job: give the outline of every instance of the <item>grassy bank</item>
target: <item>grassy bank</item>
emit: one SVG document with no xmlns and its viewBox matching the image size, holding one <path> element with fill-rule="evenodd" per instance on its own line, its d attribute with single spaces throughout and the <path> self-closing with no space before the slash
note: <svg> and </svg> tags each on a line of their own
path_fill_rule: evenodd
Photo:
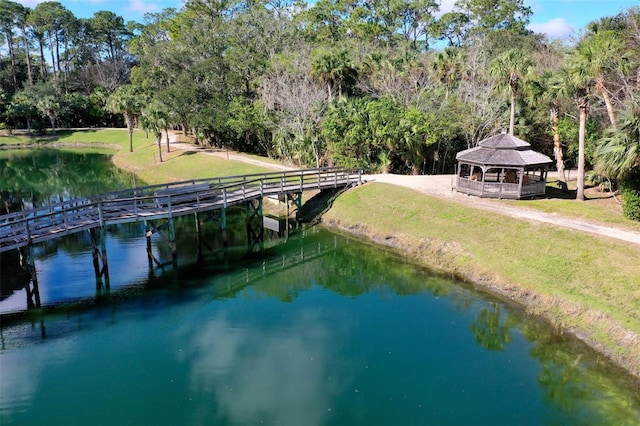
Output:
<svg viewBox="0 0 640 426">
<path fill-rule="evenodd" d="M 134 173 L 144 181 L 150 184 L 210 177 L 236 175 L 266 172 L 272 170 L 236 161 L 231 161 L 209 155 L 197 155 L 192 152 L 174 149 L 167 153 L 163 135 L 162 152 L 163 162 L 160 162 L 156 140 L 151 136 L 147 137 L 146 132 L 136 129 L 133 134 L 133 152 L 129 152 L 129 136 L 126 129 L 87 129 L 74 131 L 64 130 L 59 130 L 57 135 L 37 136 L 30 137 L 23 134 L 16 134 L 8 136 L 0 136 L 0 144 L 7 148 L 22 146 L 23 147 L 78 148 L 86 150 L 92 147 L 111 148 L 115 153 L 113 160 L 118 167 Z"/>
<path fill-rule="evenodd" d="M 370 183 L 343 193 L 324 217 L 325 223 L 383 244 L 394 247 L 425 265 L 453 273 L 525 306 L 530 313 L 545 317 L 559 329 L 571 331 L 636 375 L 640 375 L 640 246 L 542 224 L 512 219 L 403 188 L 379 183 Z M 163 143 L 163 163 L 158 162 L 156 142 L 140 131 L 134 132 L 134 153 L 129 153 L 126 129 L 62 133 L 58 138 L 46 138 L 36 143 L 44 145 L 85 146 L 98 145 L 119 148 L 113 159 L 119 167 L 134 172 L 148 184 L 197 178 L 263 172 L 268 170 L 253 165 L 204 154 L 177 150 L 167 153 Z M 636 224 L 625 220 L 619 212 L 585 203 L 565 200 L 540 200 L 529 202 L 517 202 L 521 205 L 611 224 L 630 229 L 640 229 Z M 29 138 L 11 138 L 12 143 L 35 143 Z"/>
<path fill-rule="evenodd" d="M 640 246 L 541 224 L 512 219 L 426 195 L 407 189 L 380 183 L 374 183 L 353 189 L 339 197 L 324 218 L 326 223 L 363 236 L 379 243 L 395 247 L 421 263 L 451 272 L 525 306 L 530 313 L 544 317 L 559 329 L 571 331 L 634 373 L 640 376 L 640 289 L 637 284 L 640 277 Z"/>
</svg>

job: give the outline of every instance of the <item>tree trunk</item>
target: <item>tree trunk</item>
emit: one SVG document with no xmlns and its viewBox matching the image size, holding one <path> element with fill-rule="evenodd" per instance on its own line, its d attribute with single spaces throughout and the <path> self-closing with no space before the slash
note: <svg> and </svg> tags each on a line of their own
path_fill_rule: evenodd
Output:
<svg viewBox="0 0 640 426">
<path fill-rule="evenodd" d="M 554 154 L 556 161 L 556 166 L 558 174 L 558 180 L 562 189 L 562 190 L 566 191 L 568 189 L 566 179 L 562 146 L 560 141 L 560 137 L 558 129 L 559 113 L 558 109 L 555 105 L 550 108 L 551 120 L 551 128 L 553 136 L 554 146 Z"/>
<path fill-rule="evenodd" d="M 52 133 L 55 137 L 56 133 L 56 118 L 54 113 L 48 113 L 51 124 L 52 129 Z"/>
<path fill-rule="evenodd" d="M 60 45 L 58 33 L 56 33 L 55 42 L 55 46 L 56 58 L 57 64 L 58 74 L 62 74 L 62 70 L 60 58 Z"/>
<path fill-rule="evenodd" d="M 599 78 L 596 84 L 596 89 L 599 90 L 602 96 L 605 103 L 609 119 L 612 126 L 614 129 L 616 126 L 615 117 L 613 107 L 611 102 L 610 97 L 602 79 L 603 78 Z"/>
<path fill-rule="evenodd" d="M 38 42 L 39 44 L 40 56 L 41 60 L 40 61 L 40 69 L 41 75 L 44 80 L 47 76 L 46 61 L 44 53 L 44 43 L 39 38 Z"/>
<path fill-rule="evenodd" d="M 585 135 L 588 105 L 588 101 L 583 97 L 580 101 L 579 110 L 579 142 L 578 165 L 577 188 L 577 192 L 576 199 L 579 201 L 585 201 L 584 192 L 585 162 Z"/>
<path fill-rule="evenodd" d="M 171 152 L 170 151 L 170 140 L 169 135 L 168 128 L 165 128 L 164 131 L 165 131 L 166 141 L 167 153 Z"/>
<path fill-rule="evenodd" d="M 56 73 L 56 64 L 54 50 L 53 40 L 50 31 L 49 33 L 49 47 L 52 63 L 52 69 L 54 76 Z"/>
<path fill-rule="evenodd" d="M 156 134 L 156 140 L 158 148 L 158 154 L 160 163 L 161 162 L 163 162 L 161 146 L 161 142 L 162 136 L 161 132 Z"/>
<path fill-rule="evenodd" d="M 18 89 L 16 66 L 15 54 L 13 46 L 12 34 L 10 32 L 6 38 L 11 64 L 12 70 L 12 77 L 13 81 L 14 89 L 17 93 Z"/>
<path fill-rule="evenodd" d="M 125 121 L 127 126 L 129 137 L 129 152 L 133 152 L 133 144 L 132 140 L 133 130 L 133 124 L 134 118 L 132 114 L 128 112 L 127 111 L 124 115 Z"/>
<path fill-rule="evenodd" d="M 32 66 L 31 62 L 29 44 L 26 30 L 24 26 L 22 28 L 23 39 L 25 46 L 26 55 L 26 59 L 28 78 L 30 84 L 33 84 L 33 79 Z"/>
<path fill-rule="evenodd" d="M 514 136 L 515 124 L 515 119 L 516 95 L 514 90 L 512 90 L 511 93 L 511 99 L 510 118 L 509 131 L 509 135 Z"/>
</svg>

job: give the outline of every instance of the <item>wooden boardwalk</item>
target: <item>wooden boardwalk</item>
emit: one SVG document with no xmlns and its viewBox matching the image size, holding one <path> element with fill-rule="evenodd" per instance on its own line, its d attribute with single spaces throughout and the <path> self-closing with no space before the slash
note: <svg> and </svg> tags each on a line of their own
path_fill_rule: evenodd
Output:
<svg viewBox="0 0 640 426">
<path fill-rule="evenodd" d="M 114 224 L 172 218 L 185 215 L 220 209 L 249 202 L 264 197 L 300 193 L 307 190 L 337 188 L 361 183 L 361 173 L 341 169 L 323 168 L 194 180 L 135 188 L 71 200 L 34 209 L 0 216 L 0 252 L 11 250 L 50 240 L 74 233 Z"/>
</svg>

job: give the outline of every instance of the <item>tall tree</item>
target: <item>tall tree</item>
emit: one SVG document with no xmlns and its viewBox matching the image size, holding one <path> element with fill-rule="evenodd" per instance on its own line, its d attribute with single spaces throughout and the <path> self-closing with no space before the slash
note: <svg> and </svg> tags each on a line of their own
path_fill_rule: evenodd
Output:
<svg viewBox="0 0 640 426">
<path fill-rule="evenodd" d="M 117 89 L 108 97 L 106 105 L 107 109 L 113 113 L 122 114 L 126 123 L 129 135 L 129 151 L 133 153 L 133 132 L 136 116 L 141 112 L 142 96 L 140 92 L 132 85 L 125 85 Z"/>
<path fill-rule="evenodd" d="M 124 54 L 125 44 L 130 35 L 125 25 L 123 18 L 110 11 L 100 11 L 95 13 L 93 17 L 88 20 L 88 24 L 93 40 L 96 45 L 98 54 L 110 60 L 114 60 L 121 59 Z"/>
<path fill-rule="evenodd" d="M 523 51 L 519 49 L 511 49 L 499 55 L 492 63 L 490 70 L 491 75 L 496 79 L 498 89 L 507 89 L 509 93 L 510 105 L 509 134 L 514 136 L 516 103 L 521 87 L 521 82 L 523 78 L 529 70 L 532 64 L 530 57 Z"/>
<path fill-rule="evenodd" d="M 342 96 L 345 85 L 353 85 L 356 79 L 357 71 L 351 64 L 349 53 L 346 49 L 330 50 L 321 48 L 312 53 L 310 68 L 311 75 L 326 85 L 329 101 L 331 101 L 333 95 L 334 89 L 337 89 L 338 96 Z"/>
<path fill-rule="evenodd" d="M 565 191 L 567 188 L 567 182 L 564 164 L 564 156 L 559 129 L 560 107 L 562 101 L 566 94 L 566 85 L 563 81 L 560 73 L 546 69 L 539 75 L 528 81 L 529 88 L 528 92 L 531 102 L 535 105 L 541 105 L 548 108 L 550 128 L 552 134 L 554 150 L 554 156 L 556 160 L 556 167 L 558 174 L 558 180 L 561 186 Z"/>
<path fill-rule="evenodd" d="M 45 41 L 49 48 L 51 60 L 51 67 L 53 72 L 62 73 L 62 67 L 60 57 L 60 49 L 65 39 L 65 31 L 69 23 L 75 18 L 71 12 L 60 3 L 55 1 L 47 1 L 38 4 L 33 10 L 30 17 L 30 22 L 35 28 L 38 34 L 42 34 Z"/>
<path fill-rule="evenodd" d="M 24 97 L 35 100 L 35 106 L 37 110 L 43 117 L 47 117 L 50 121 L 52 130 L 52 134 L 56 135 L 56 120 L 61 111 L 62 105 L 62 92 L 55 81 L 50 81 L 46 82 L 38 82 L 33 85 L 28 85 L 19 93 Z"/>
<path fill-rule="evenodd" d="M 622 40 L 619 34 L 610 30 L 600 31 L 588 35 L 580 41 L 576 48 L 575 54 L 585 69 L 593 78 L 594 87 L 601 95 L 605 103 L 609 119 L 611 126 L 615 127 L 616 123 L 614 110 L 606 82 L 608 75 L 622 70 L 626 65 L 626 54 L 623 48 Z"/>
<path fill-rule="evenodd" d="M 588 68 L 581 59 L 580 55 L 574 51 L 570 57 L 565 68 L 562 69 L 562 79 L 565 85 L 565 90 L 573 95 L 579 114 L 578 151 L 578 161 L 577 190 L 576 199 L 579 201 L 584 201 L 585 155 L 586 124 L 589 110 L 590 99 L 592 95 L 591 91 L 593 84 L 593 80 L 588 72 Z"/>
<path fill-rule="evenodd" d="M 532 13 L 531 7 L 525 6 L 524 0 L 457 0 L 453 11 L 443 15 L 435 28 L 441 32 L 443 37 L 461 44 L 466 44 L 474 34 L 482 38 L 498 34 L 502 37 L 506 35 L 523 34 L 527 33 L 526 26 Z"/>
<path fill-rule="evenodd" d="M 30 48 L 31 42 L 29 37 L 28 28 L 27 30 L 29 16 L 31 12 L 31 9 L 27 7 L 21 6 L 17 13 L 17 26 L 21 29 L 23 42 L 25 51 L 27 70 L 29 84 L 33 84 L 34 81 L 33 76 Z"/>
<path fill-rule="evenodd" d="M 21 5 L 18 3 L 7 0 L 0 0 L 0 30 L 3 34 L 7 45 L 11 64 L 11 68 L 14 92 L 18 90 L 18 84 L 16 66 L 17 68 L 14 44 L 14 30 L 17 25 L 20 13 Z"/>
<path fill-rule="evenodd" d="M 156 143 L 158 148 L 158 157 L 160 162 L 163 162 L 161 142 L 162 142 L 162 132 L 168 126 L 167 121 L 166 112 L 163 106 L 158 101 L 154 100 L 150 102 L 143 108 L 141 118 L 142 125 L 145 130 L 151 131 L 156 139 Z"/>
</svg>

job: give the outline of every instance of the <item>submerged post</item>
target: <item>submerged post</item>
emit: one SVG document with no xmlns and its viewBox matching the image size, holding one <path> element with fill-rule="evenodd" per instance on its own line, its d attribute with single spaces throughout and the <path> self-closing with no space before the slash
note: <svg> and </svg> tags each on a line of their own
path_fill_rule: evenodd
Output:
<svg viewBox="0 0 640 426">
<path fill-rule="evenodd" d="M 91 236 L 93 263 L 96 281 L 96 291 L 100 292 L 104 289 L 108 291 L 110 290 L 110 283 L 106 244 L 106 228 L 102 226 L 98 228 L 93 228 L 89 230 Z M 103 281 L 103 276 L 104 278 L 104 284 Z"/>
<path fill-rule="evenodd" d="M 36 267 L 35 266 L 35 259 L 33 251 L 33 245 L 29 243 L 29 245 L 20 249 L 20 264 L 23 269 L 29 273 L 31 280 L 26 284 L 25 288 L 27 299 L 27 305 L 28 309 L 37 308 L 41 308 L 41 302 L 38 283 Z"/>
<path fill-rule="evenodd" d="M 194 215 L 195 223 L 197 250 L 197 263 L 200 264 L 203 262 L 203 254 L 202 245 L 203 247 L 202 238 L 202 233 L 201 229 L 200 216 L 198 212 L 197 211 Z"/>
<path fill-rule="evenodd" d="M 172 265 L 175 269 L 177 266 L 177 250 L 176 237 L 174 220 L 173 216 L 168 219 L 169 227 L 169 239 L 168 243 L 171 249 Z"/>
<path fill-rule="evenodd" d="M 249 252 L 253 252 L 258 251 L 262 252 L 264 248 L 264 235 L 263 204 L 262 198 L 258 198 L 257 200 L 250 201 L 246 203 L 246 226 Z"/>
</svg>

